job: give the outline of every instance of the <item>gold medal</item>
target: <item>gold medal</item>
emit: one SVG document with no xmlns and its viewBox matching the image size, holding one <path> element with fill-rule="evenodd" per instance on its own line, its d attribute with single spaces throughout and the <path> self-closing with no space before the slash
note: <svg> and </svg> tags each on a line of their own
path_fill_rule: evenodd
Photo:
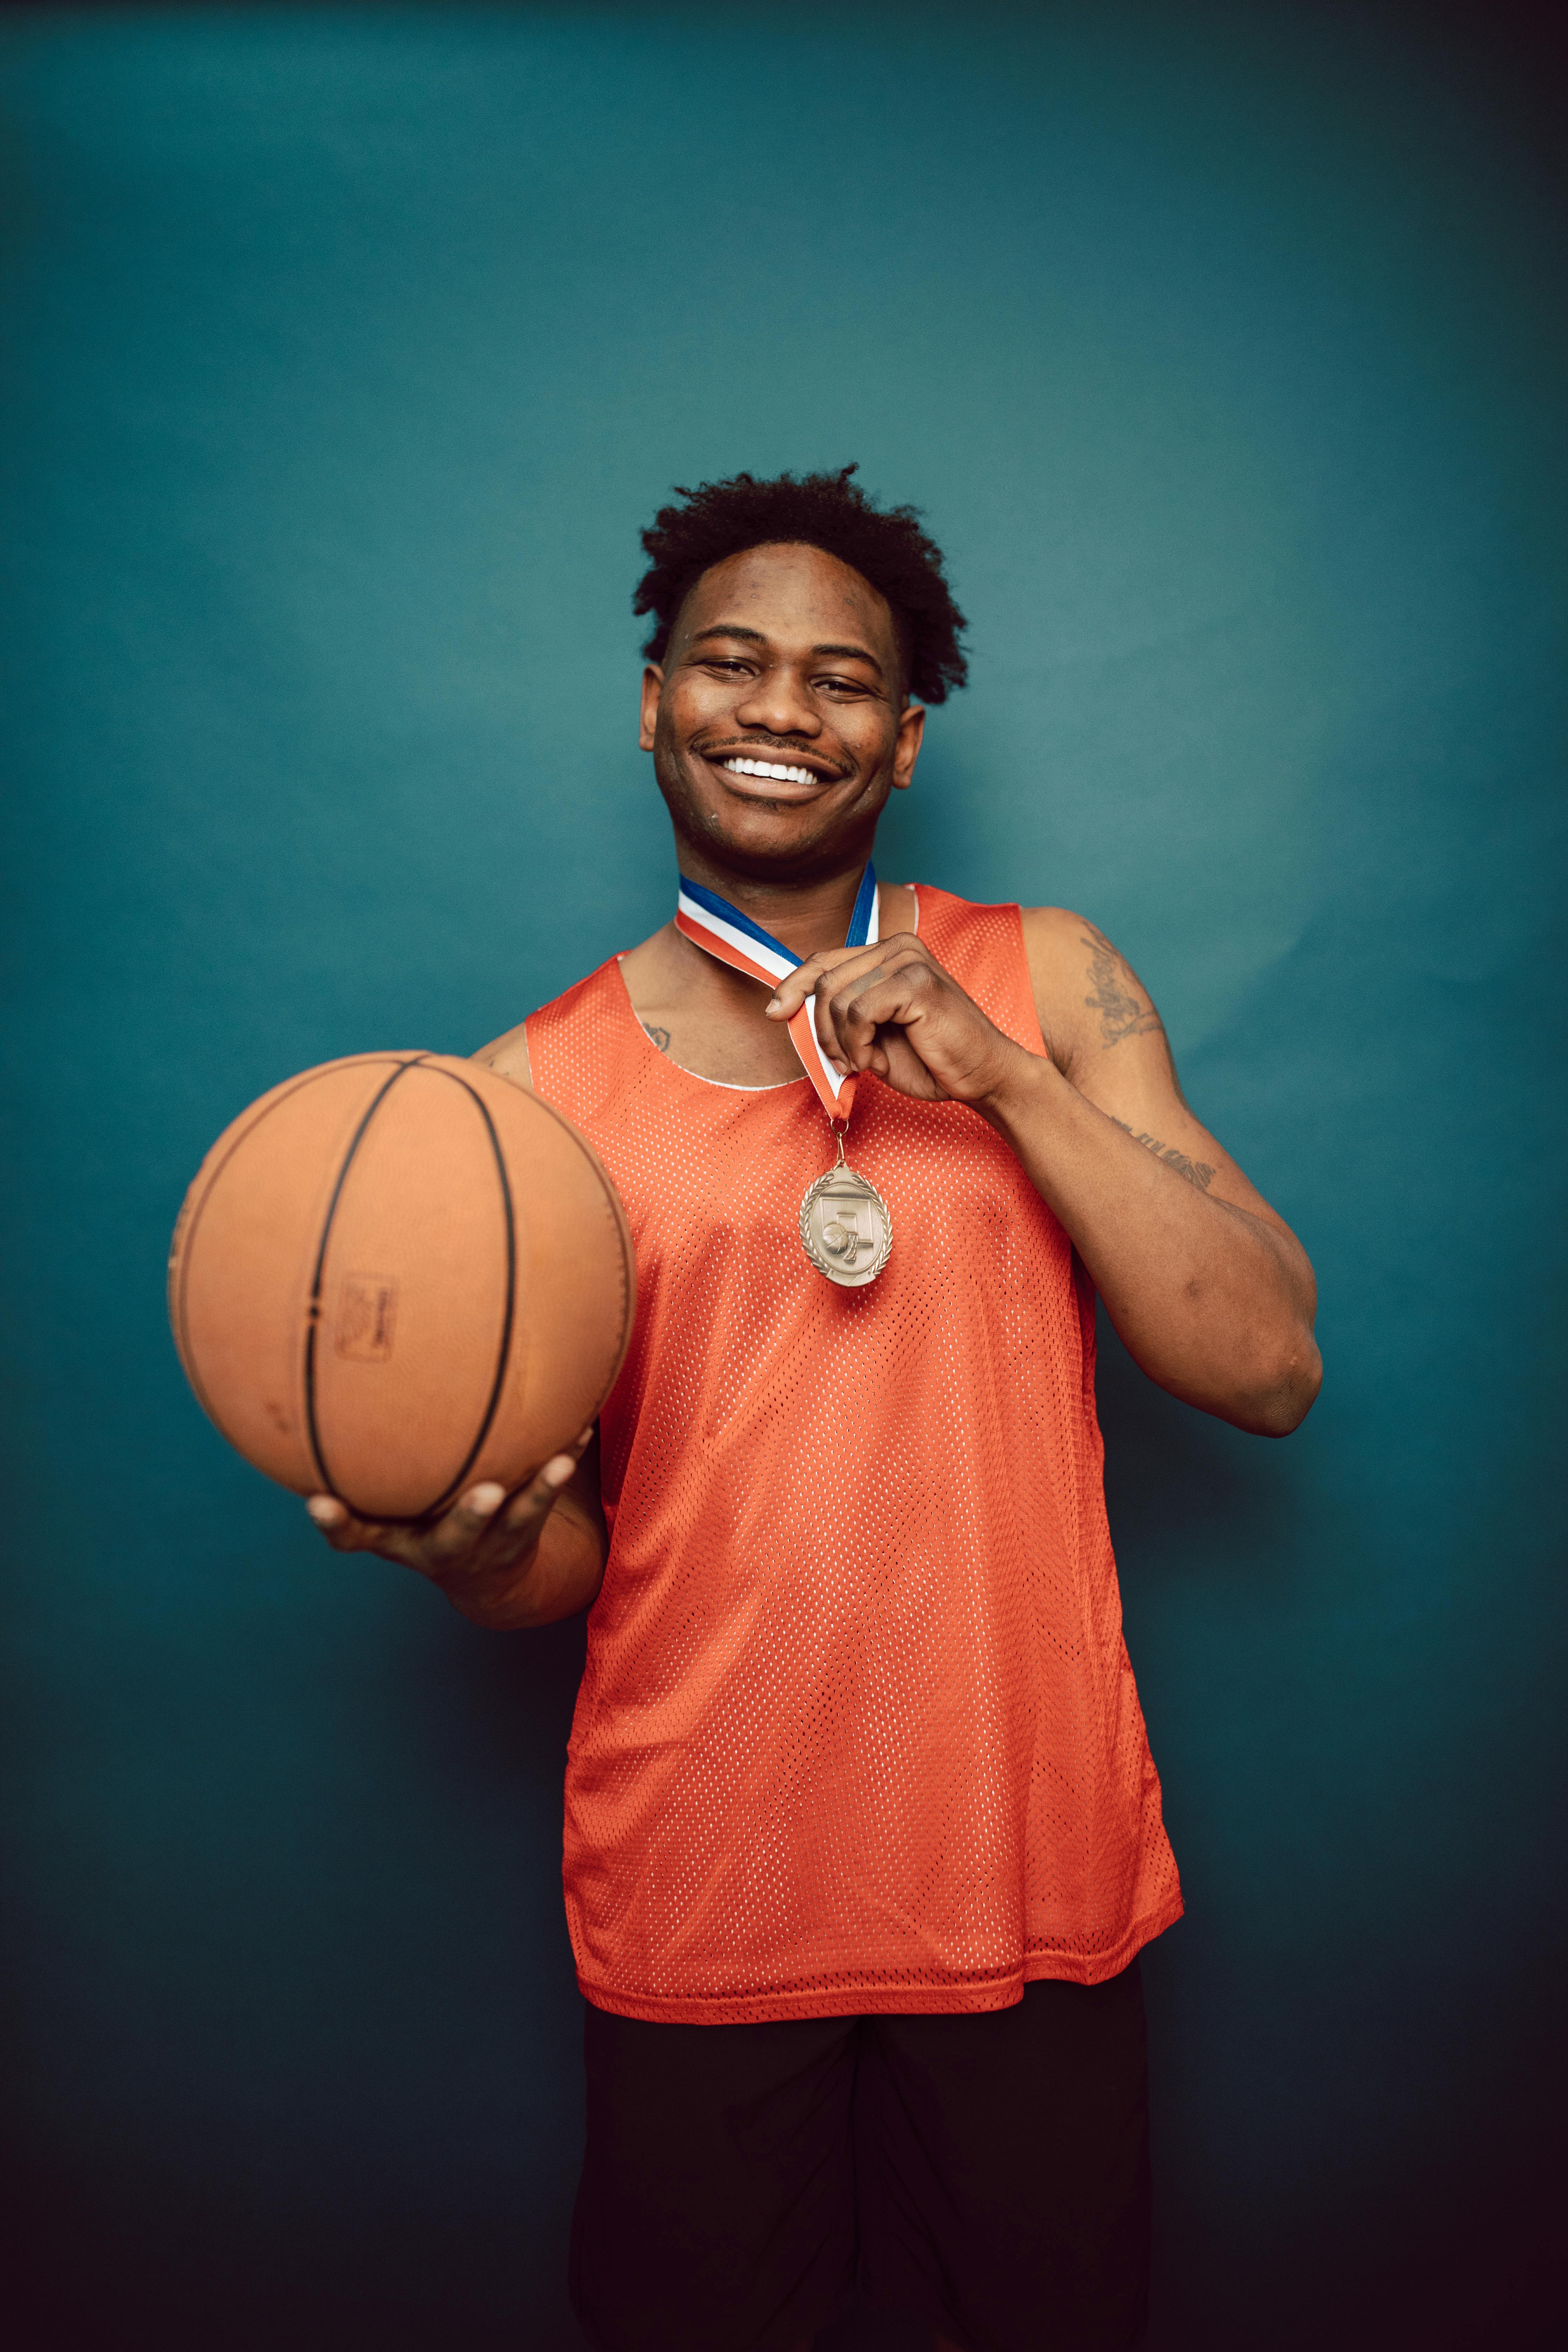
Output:
<svg viewBox="0 0 1568 2352">
<path fill-rule="evenodd" d="M 872 1282 L 884 1269 L 891 1246 L 891 1215 L 877 1189 L 846 1163 L 843 1139 L 855 1097 L 856 1075 L 837 1071 L 817 1036 L 814 994 L 790 1017 L 789 1031 L 804 1067 L 832 1124 L 837 1146 L 836 1165 L 809 1187 L 800 1207 L 799 1226 L 802 1243 L 815 1268 L 838 1286 L 861 1287 Z M 712 891 L 681 877 L 675 922 L 676 929 L 714 958 L 775 989 L 803 961 L 750 918 Z M 861 877 L 846 940 L 847 947 L 875 944 L 879 935 L 879 904 L 873 868 L 868 862 Z"/>
<path fill-rule="evenodd" d="M 886 1203 L 870 1181 L 851 1169 L 845 1160 L 842 1131 L 836 1129 L 837 1148 L 837 1164 L 810 1186 L 802 1202 L 799 1222 L 802 1243 L 815 1268 L 840 1287 L 860 1287 L 872 1282 L 886 1266 L 891 1245 L 891 1218 Z"/>
</svg>

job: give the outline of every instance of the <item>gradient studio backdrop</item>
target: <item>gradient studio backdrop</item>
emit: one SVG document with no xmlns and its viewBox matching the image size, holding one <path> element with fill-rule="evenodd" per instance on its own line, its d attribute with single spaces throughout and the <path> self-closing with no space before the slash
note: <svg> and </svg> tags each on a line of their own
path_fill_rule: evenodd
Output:
<svg viewBox="0 0 1568 2352">
<path fill-rule="evenodd" d="M 1187 1413 L 1108 1349 L 1101 1383 L 1128 1623 L 1191 1914 L 1149 1957 L 1161 2205 L 1156 2347 L 1289 2352 L 1333 2341 L 1435 2352 L 1544 2342 L 1561 2061 L 1561 1467 L 1553 1311 L 1563 1146 L 1554 931 L 1564 531 L 1561 192 L 1550 179 L 1545 64 L 1460 21 L 1316 9 L 876 10 L 356 9 L 7 12 L 1 27 L 9 773 L 5 861 L 7 1649 L 11 2342 L 53 2347 L 571 2347 L 563 2252 L 579 2138 L 578 2013 L 558 1895 L 559 1776 L 583 1633 L 487 1636 L 391 1566 L 340 1559 L 201 1420 L 165 1336 L 162 1262 L 182 1190 L 216 1130 L 282 1075 L 366 1045 L 469 1050 L 666 917 L 674 869 L 635 725 L 637 528 L 673 482 L 858 458 L 870 487 L 924 506 L 973 622 L 973 688 L 933 719 L 917 790 L 892 815 L 885 871 L 1088 911 L 1125 945 L 1165 1010 L 1189 1094 L 1315 1254 L 1329 1381 L 1306 1429 L 1277 1448 Z"/>
</svg>

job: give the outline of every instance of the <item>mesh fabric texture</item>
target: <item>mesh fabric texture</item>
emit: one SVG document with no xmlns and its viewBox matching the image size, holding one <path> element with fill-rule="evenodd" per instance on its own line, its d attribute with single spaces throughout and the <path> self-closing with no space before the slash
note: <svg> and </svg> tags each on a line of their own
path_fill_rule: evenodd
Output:
<svg viewBox="0 0 1568 2352">
<path fill-rule="evenodd" d="M 738 1091 L 683 1072 L 647 1038 L 613 961 L 528 1021 L 533 1085 L 591 1138 L 623 1196 L 637 1247 L 639 1311 L 627 1360 L 602 1415 L 604 1496 L 612 1540 L 568 1750 L 564 1861 L 566 1906 L 582 1989 L 595 2005 L 630 2017 L 717 2022 L 873 2011 L 983 2011 L 1010 2005 L 1032 1978 L 1103 1981 L 1182 1912 L 1181 1894 L 1121 1626 L 1094 1401 L 1094 1292 L 1066 1234 L 1001 1139 L 965 1106 L 911 1102 L 870 1076 L 860 1077 L 847 1151 L 889 1203 L 894 1240 L 887 1270 L 866 1289 L 840 1290 L 814 1270 L 797 1237 L 800 1196 L 833 1157 L 828 1124 L 809 1083 Z M 921 887 L 920 936 L 1000 1029 L 1040 1053 L 1018 908 L 975 906 Z"/>
</svg>

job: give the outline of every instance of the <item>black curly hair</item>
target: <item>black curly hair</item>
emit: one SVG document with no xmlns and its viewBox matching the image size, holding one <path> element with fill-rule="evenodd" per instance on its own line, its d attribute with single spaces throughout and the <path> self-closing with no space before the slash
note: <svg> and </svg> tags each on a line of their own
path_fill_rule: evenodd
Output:
<svg viewBox="0 0 1568 2352">
<path fill-rule="evenodd" d="M 681 604 L 700 575 L 713 564 L 759 544 L 804 542 L 825 550 L 860 573 L 888 601 L 900 634 L 910 691 L 922 702 L 937 705 L 967 682 L 967 663 L 958 640 L 966 625 L 944 580 L 942 552 L 920 527 L 918 510 L 908 505 L 883 509 L 850 478 L 858 469 L 854 464 L 838 471 L 757 480 L 750 473 L 675 492 L 685 504 L 664 506 L 640 537 L 651 563 L 636 588 L 633 610 L 654 614 L 656 623 L 643 648 L 646 659 L 662 661 Z"/>
</svg>

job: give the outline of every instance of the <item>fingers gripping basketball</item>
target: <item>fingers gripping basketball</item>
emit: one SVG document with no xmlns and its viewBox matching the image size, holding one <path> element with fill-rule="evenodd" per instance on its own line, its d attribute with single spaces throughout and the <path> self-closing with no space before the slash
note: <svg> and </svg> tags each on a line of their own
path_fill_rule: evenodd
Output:
<svg viewBox="0 0 1568 2352">
<path fill-rule="evenodd" d="M 468 1489 L 444 1512 L 412 1524 L 371 1522 L 356 1517 L 337 1498 L 317 1495 L 306 1506 L 319 1530 L 334 1549 L 344 1552 L 374 1551 L 442 1583 L 452 1574 L 468 1577 L 513 1569 L 532 1555 L 549 1516 L 596 1433 L 590 1425 L 568 1451 L 552 1457 L 510 1497 L 497 1482 L 488 1480 Z"/>
</svg>

